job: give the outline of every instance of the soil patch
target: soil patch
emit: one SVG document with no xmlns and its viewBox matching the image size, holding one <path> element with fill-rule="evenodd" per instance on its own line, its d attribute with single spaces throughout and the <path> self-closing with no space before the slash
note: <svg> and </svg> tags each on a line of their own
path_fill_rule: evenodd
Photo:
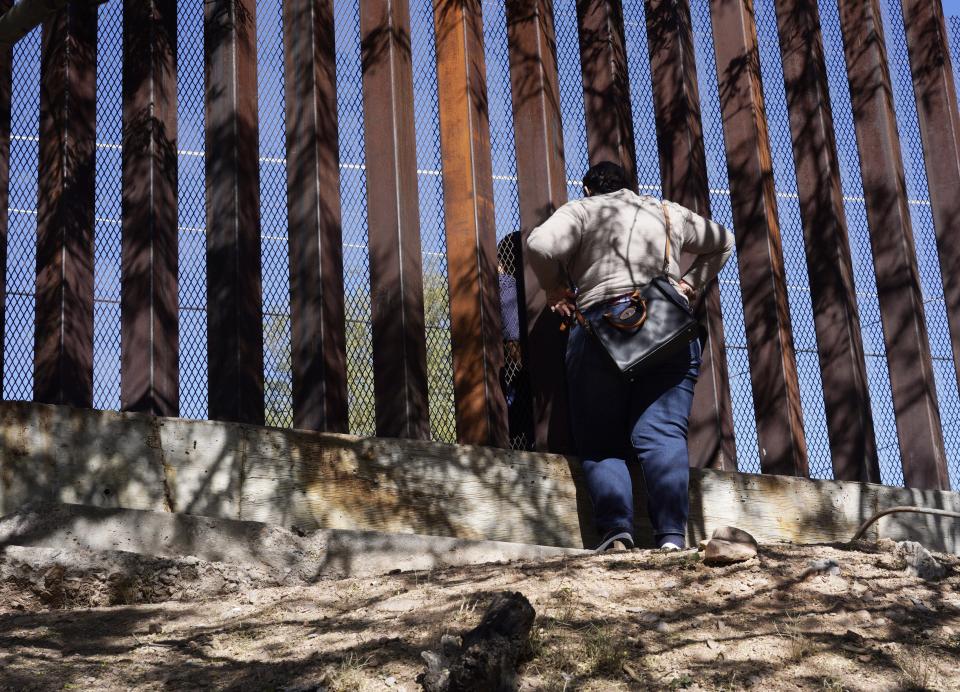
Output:
<svg viewBox="0 0 960 692">
<path fill-rule="evenodd" d="M 96 561 L 58 571 L 24 547 L 0 553 L 0 690 L 124 689 L 349 690 L 416 690 L 424 664 L 420 652 L 438 649 L 443 634 L 458 636 L 474 627 L 497 592 L 523 592 L 536 610 L 530 649 L 520 673 L 521 690 L 745 689 L 780 690 L 960 689 L 960 573 L 956 556 L 935 555 L 946 570 L 941 580 L 913 577 L 895 543 L 883 541 L 846 546 L 762 545 L 756 559 L 723 567 L 707 567 L 696 552 L 635 551 L 320 581 L 311 585 L 270 586 L 273 575 L 243 572 L 193 559 L 163 561 L 130 553 L 116 572 L 97 572 Z M 125 579 L 126 587 L 111 590 L 109 584 Z M 24 565 L 46 565 L 42 573 Z"/>
</svg>

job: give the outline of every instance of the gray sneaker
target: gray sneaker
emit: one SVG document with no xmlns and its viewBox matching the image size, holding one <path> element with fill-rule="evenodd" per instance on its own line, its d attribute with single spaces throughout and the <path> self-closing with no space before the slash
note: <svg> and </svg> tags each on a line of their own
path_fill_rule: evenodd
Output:
<svg viewBox="0 0 960 692">
<path fill-rule="evenodd" d="M 611 550 L 628 550 L 633 549 L 634 543 L 630 533 L 625 531 L 609 535 L 595 549 L 594 553 L 602 553 Z"/>
</svg>

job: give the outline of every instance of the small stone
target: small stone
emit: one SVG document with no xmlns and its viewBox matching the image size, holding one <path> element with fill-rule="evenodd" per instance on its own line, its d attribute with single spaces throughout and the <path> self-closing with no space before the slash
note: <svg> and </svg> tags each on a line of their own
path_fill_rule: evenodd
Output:
<svg viewBox="0 0 960 692">
<path fill-rule="evenodd" d="M 742 562 L 757 556 L 758 545 L 754 537 L 747 532 L 735 527 L 727 526 L 715 530 L 705 549 L 703 561 L 708 565 L 721 565 Z"/>
<path fill-rule="evenodd" d="M 162 626 L 158 623 L 151 623 L 148 628 L 148 634 L 160 634 L 162 631 Z"/>
<path fill-rule="evenodd" d="M 948 625 L 944 625 L 941 629 L 942 634 L 946 637 L 952 637 L 954 634 L 954 629 Z"/>
<path fill-rule="evenodd" d="M 719 645 L 715 640 L 709 639 L 706 641 L 706 645 L 709 649 L 714 650 L 719 649 Z"/>
<path fill-rule="evenodd" d="M 383 680 L 386 686 L 391 687 L 395 687 L 397 683 L 396 677 L 390 676 L 388 677 L 387 677 Z"/>
<path fill-rule="evenodd" d="M 865 622 L 870 622 L 873 618 L 869 611 L 865 610 L 866 609 L 862 609 L 855 612 L 854 614 L 856 618 Z"/>
<path fill-rule="evenodd" d="M 920 543 L 913 541 L 897 542 L 896 554 L 907 562 L 906 574 L 917 577 L 926 580 L 939 580 L 946 574 L 946 569 Z"/>
<path fill-rule="evenodd" d="M 417 608 L 421 604 L 414 598 L 394 597 L 386 600 L 379 605 L 379 609 L 384 611 L 398 613 L 408 612 Z"/>
<path fill-rule="evenodd" d="M 670 630 L 669 626 L 666 622 L 662 620 L 658 620 L 654 628 L 656 632 L 663 634 L 667 634 Z"/>
<path fill-rule="evenodd" d="M 839 564 L 837 561 L 831 558 L 817 560 L 810 563 L 804 571 L 803 576 L 809 576 L 815 574 L 825 574 L 834 576 L 838 576 L 841 572 Z"/>
</svg>

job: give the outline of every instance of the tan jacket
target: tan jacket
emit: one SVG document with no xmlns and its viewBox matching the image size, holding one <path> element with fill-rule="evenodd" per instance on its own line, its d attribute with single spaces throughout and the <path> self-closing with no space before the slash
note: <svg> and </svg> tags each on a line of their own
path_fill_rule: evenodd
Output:
<svg viewBox="0 0 960 692">
<path fill-rule="evenodd" d="M 587 308 L 599 302 L 627 293 L 662 274 L 666 239 L 661 202 L 653 197 L 623 189 L 616 192 L 569 201 L 529 234 L 526 243 L 526 257 L 545 290 L 569 286 L 568 277 L 579 289 L 578 306 Z M 664 202 L 670 214 L 671 248 L 667 277 L 676 285 L 682 279 L 698 290 L 716 276 L 733 251 L 735 237 L 722 226 L 672 202 Z M 679 260 L 682 252 L 693 255 L 692 264 L 681 274 Z"/>
</svg>

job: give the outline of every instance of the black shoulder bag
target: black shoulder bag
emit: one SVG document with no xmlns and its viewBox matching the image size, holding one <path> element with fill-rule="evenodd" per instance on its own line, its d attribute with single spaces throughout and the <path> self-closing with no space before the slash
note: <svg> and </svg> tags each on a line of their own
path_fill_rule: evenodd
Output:
<svg viewBox="0 0 960 692">
<path fill-rule="evenodd" d="M 608 308 L 597 318 L 588 321 L 577 307 L 574 314 L 578 322 L 601 346 L 626 380 L 633 381 L 651 368 L 669 359 L 680 351 L 688 348 L 690 342 L 698 336 L 699 324 L 690 308 L 667 279 L 671 246 L 670 235 L 670 219 L 665 205 L 661 203 L 666 233 L 665 253 L 662 274 L 643 286 L 636 288 L 632 293 L 608 302 Z"/>
</svg>

